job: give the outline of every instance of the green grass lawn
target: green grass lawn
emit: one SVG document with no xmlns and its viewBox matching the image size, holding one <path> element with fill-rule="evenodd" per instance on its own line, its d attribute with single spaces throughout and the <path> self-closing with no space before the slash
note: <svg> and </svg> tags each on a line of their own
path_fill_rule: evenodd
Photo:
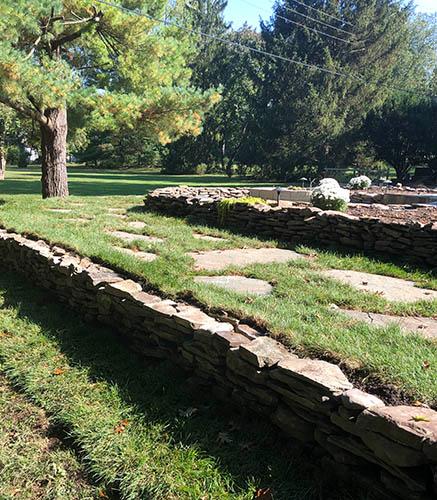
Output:
<svg viewBox="0 0 437 500">
<path fill-rule="evenodd" d="M 416 280 L 420 285 L 437 289 L 437 279 L 431 272 L 414 268 L 410 265 L 391 262 L 358 254 L 342 254 L 310 247 L 297 247 L 300 252 L 310 255 L 311 259 L 294 261 L 284 264 L 254 265 L 243 268 L 227 269 L 222 274 L 236 273 L 267 280 L 275 284 L 273 295 L 266 297 L 246 297 L 214 287 L 194 283 L 193 263 L 186 255 L 187 251 L 242 247 L 278 246 L 278 242 L 245 237 L 225 230 L 189 223 L 185 220 L 144 212 L 142 198 L 149 189 L 172 184 L 213 185 L 246 185 L 245 180 L 229 181 L 226 177 L 210 176 L 162 176 L 155 173 L 128 171 L 105 171 L 101 173 L 73 168 L 70 177 L 71 198 L 64 200 L 42 200 L 39 195 L 38 171 L 9 170 L 6 181 L 0 184 L 0 223 L 6 227 L 40 236 L 52 242 L 68 246 L 79 252 L 145 279 L 150 286 L 170 296 L 193 296 L 206 305 L 221 308 L 239 316 L 249 317 L 291 346 L 315 355 L 339 359 L 373 384 L 374 378 L 396 387 L 410 398 L 437 405 L 437 387 L 435 383 L 435 370 L 437 359 L 436 345 L 416 335 L 403 336 L 398 327 L 376 328 L 353 322 L 331 309 L 331 304 L 368 311 L 431 316 L 437 315 L 437 301 L 411 304 L 393 304 L 377 295 L 366 294 L 334 281 L 321 277 L 318 271 L 325 268 L 340 268 L 361 270 Z M 163 238 L 165 243 L 147 244 L 136 240 L 130 247 L 158 253 L 159 258 L 148 264 L 113 248 L 127 245 L 105 232 L 116 229 L 142 233 Z M 193 232 L 222 236 L 228 241 L 213 242 L 194 239 Z M 142 230 L 133 230 L 126 225 L 133 220 L 143 221 L 147 226 Z M 109 212 L 108 208 L 119 208 L 129 216 L 121 220 Z M 72 213 L 61 213 L 48 210 L 55 207 L 72 209 Z M 68 220 L 77 217 L 88 218 L 85 223 Z"/>
<path fill-rule="evenodd" d="M 350 495 L 314 472 L 309 465 L 310 455 L 302 457 L 293 446 L 255 416 L 240 417 L 222 405 L 189 391 L 183 375 L 168 363 L 142 362 L 126 349 L 108 329 L 82 323 L 74 312 L 49 300 L 45 291 L 35 288 L 22 278 L 3 271 L 0 279 L 0 498 L 27 498 L 80 499 L 93 498 L 211 500 L 238 499 L 252 500 L 258 488 L 270 488 L 276 500 L 314 500 L 321 498 L 341 500 L 365 498 L 364 493 Z M 45 424 L 60 429 L 67 439 L 49 447 L 42 430 L 36 424 L 37 417 Z M 20 388 L 20 395 L 10 385 Z"/>
<path fill-rule="evenodd" d="M 96 498 L 100 490 L 90 482 L 85 470 L 73 450 L 62 442 L 57 435 L 58 431 L 42 409 L 17 392 L 4 375 L 0 373 L 0 498 L 5 499 L 18 498 L 28 500 L 38 499 L 56 500 L 61 498 L 67 500 L 90 500 Z"/>
</svg>

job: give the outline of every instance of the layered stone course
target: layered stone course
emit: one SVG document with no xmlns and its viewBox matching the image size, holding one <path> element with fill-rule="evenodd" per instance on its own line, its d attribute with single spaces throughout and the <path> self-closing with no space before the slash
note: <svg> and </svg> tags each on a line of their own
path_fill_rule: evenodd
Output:
<svg viewBox="0 0 437 500">
<path fill-rule="evenodd" d="M 324 466 L 358 485 L 365 485 L 384 498 L 426 499 L 437 498 L 437 412 L 427 408 L 403 406 L 387 406 L 378 398 L 353 387 L 347 377 L 338 366 L 321 360 L 300 358 L 271 337 L 257 335 L 255 330 L 233 319 L 228 322 L 211 316 L 189 304 L 161 298 L 144 290 L 141 284 L 110 269 L 58 247 L 0 230 L 0 257 L 3 268 L 22 273 L 34 283 L 47 289 L 79 312 L 86 320 L 99 321 L 117 329 L 133 349 L 146 356 L 172 360 L 198 379 L 217 397 L 242 409 L 254 412 L 270 420 L 288 436 L 310 448 Z"/>
<path fill-rule="evenodd" d="M 225 220 L 226 226 L 248 233 L 289 242 L 316 242 L 327 245 L 340 245 L 360 250 L 398 255 L 411 258 L 433 266 L 437 265 L 437 220 L 425 224 L 413 221 L 401 222 L 386 222 L 376 217 L 359 217 L 333 211 L 323 211 L 315 207 L 303 206 L 274 207 L 267 205 L 249 205 L 237 204 L 232 206 Z M 149 194 L 145 201 L 146 208 L 173 215 L 199 217 L 214 225 L 218 225 L 218 202 L 223 198 L 248 196 L 248 190 L 243 189 L 215 188 L 165 188 L 156 190 Z"/>
</svg>

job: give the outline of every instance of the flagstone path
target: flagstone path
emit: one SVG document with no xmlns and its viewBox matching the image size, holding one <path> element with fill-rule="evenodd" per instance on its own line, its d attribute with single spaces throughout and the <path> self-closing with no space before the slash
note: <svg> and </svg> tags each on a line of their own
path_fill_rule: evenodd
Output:
<svg viewBox="0 0 437 500">
<path fill-rule="evenodd" d="M 108 234 L 115 237 L 127 242 L 137 241 L 135 240 L 144 241 L 150 243 L 156 243 L 163 242 L 163 239 L 146 235 L 136 234 L 123 231 L 108 231 Z"/>
<path fill-rule="evenodd" d="M 240 266 L 246 266 L 250 264 L 261 263 L 282 263 L 300 258 L 304 258 L 304 256 L 293 251 L 289 250 L 274 248 L 262 248 L 258 249 L 241 249 L 219 250 L 200 252 L 192 252 L 187 254 L 194 259 L 195 263 L 194 268 L 198 270 L 221 270 L 231 265 Z"/>
<path fill-rule="evenodd" d="M 340 309 L 340 311 L 355 320 L 362 321 L 375 326 L 388 326 L 392 324 L 397 324 L 400 328 L 406 332 L 413 332 L 432 340 L 437 341 L 437 319 L 424 317 L 404 317 L 359 311 Z"/>
<path fill-rule="evenodd" d="M 193 233 L 193 237 L 196 239 L 207 241 L 227 241 L 227 239 L 219 237 L 209 236 L 211 235 L 206 235 L 199 233 Z"/>
<path fill-rule="evenodd" d="M 362 291 L 371 292 L 379 294 L 387 300 L 397 302 L 415 302 L 421 300 L 428 300 L 437 299 L 437 291 L 420 288 L 412 281 L 380 275 L 356 271 L 331 269 L 331 270 L 322 271 L 322 275 L 342 282 Z"/>
<path fill-rule="evenodd" d="M 268 282 L 258 279 L 248 278 L 241 276 L 199 276 L 194 278 L 194 282 L 214 285 L 238 293 L 260 295 L 264 296 L 270 294 L 273 288 Z"/>
<path fill-rule="evenodd" d="M 139 259 L 147 262 L 151 262 L 157 258 L 157 255 L 149 252 L 137 251 L 128 248 L 120 247 L 113 247 L 119 251 L 132 256 Z"/>
</svg>

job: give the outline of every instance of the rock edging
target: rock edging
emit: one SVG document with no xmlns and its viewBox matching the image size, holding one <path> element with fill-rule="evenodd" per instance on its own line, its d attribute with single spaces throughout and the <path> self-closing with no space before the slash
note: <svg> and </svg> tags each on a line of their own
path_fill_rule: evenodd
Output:
<svg viewBox="0 0 437 500">
<path fill-rule="evenodd" d="M 23 273 L 35 283 L 54 292 L 60 299 L 81 312 L 86 320 L 97 320 L 118 329 L 132 348 L 143 355 L 170 359 L 204 381 L 218 398 L 268 418 L 287 435 L 316 449 L 324 465 L 347 479 L 367 485 L 385 498 L 431 499 L 437 492 L 437 412 L 430 409 L 404 406 L 387 406 L 376 397 L 354 388 L 339 367 L 325 361 L 299 358 L 271 337 L 255 336 L 240 325 L 219 321 L 191 305 L 162 298 L 145 292 L 140 284 L 88 259 L 41 241 L 36 241 L 0 229 L 0 257 L 3 267 Z"/>
<path fill-rule="evenodd" d="M 375 217 L 358 217 L 339 212 L 322 210 L 311 206 L 272 207 L 267 205 L 253 205 L 235 204 L 230 211 L 225 221 L 226 226 L 238 229 L 243 232 L 291 242 L 307 242 L 314 241 L 327 245 L 340 245 L 360 250 L 381 252 L 411 258 L 432 266 L 437 266 L 437 220 L 426 224 L 412 221 L 404 222 L 385 222 Z M 240 198 L 248 195 L 249 190 L 236 188 L 181 188 L 170 187 L 155 190 L 149 194 L 145 200 L 146 207 L 156 211 L 173 215 L 186 216 L 190 215 L 198 217 L 214 225 L 218 225 L 218 211 L 217 206 L 220 199 L 232 197 Z"/>
</svg>

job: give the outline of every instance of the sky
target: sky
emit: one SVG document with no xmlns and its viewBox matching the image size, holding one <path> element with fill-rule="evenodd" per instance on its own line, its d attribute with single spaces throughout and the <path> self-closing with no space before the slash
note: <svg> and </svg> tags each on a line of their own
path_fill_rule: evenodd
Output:
<svg viewBox="0 0 437 500">
<path fill-rule="evenodd" d="M 245 21 L 250 25 L 258 28 L 260 15 L 264 19 L 269 19 L 274 1 L 275 0 L 228 0 L 228 5 L 225 14 L 227 20 L 233 23 L 234 28 L 240 27 Z M 415 0 L 417 12 L 421 12 L 430 13 L 437 12 L 437 0 Z"/>
</svg>

